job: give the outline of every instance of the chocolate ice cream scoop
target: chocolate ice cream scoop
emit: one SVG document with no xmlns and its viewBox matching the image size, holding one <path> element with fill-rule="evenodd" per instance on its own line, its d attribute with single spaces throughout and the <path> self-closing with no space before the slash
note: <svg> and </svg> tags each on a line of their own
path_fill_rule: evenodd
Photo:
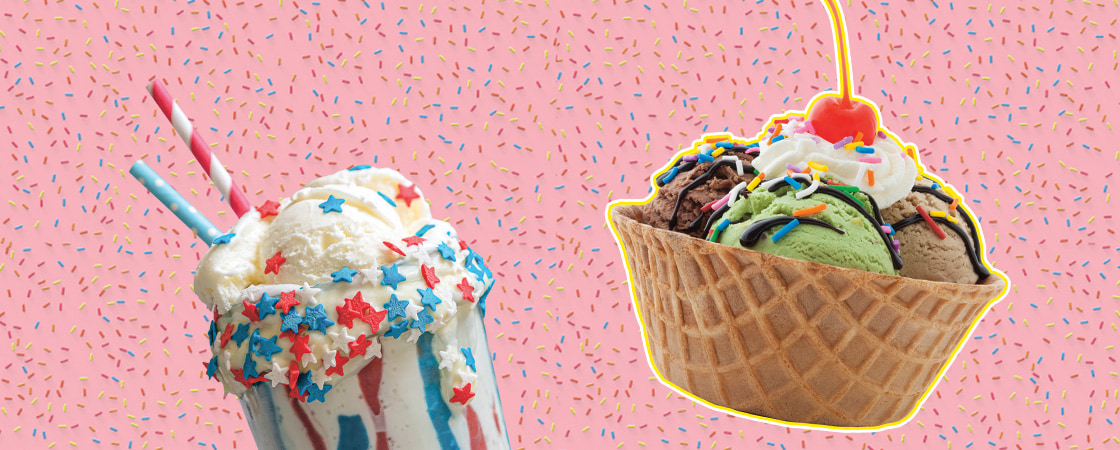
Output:
<svg viewBox="0 0 1120 450">
<path fill-rule="evenodd" d="M 942 190 L 932 180 L 924 179 L 916 182 L 909 195 L 882 211 L 883 218 L 893 226 L 896 238 L 899 242 L 899 253 L 904 263 L 899 275 L 907 277 L 935 281 L 963 284 L 974 284 L 984 280 L 991 274 L 981 261 L 980 254 L 981 248 L 978 235 L 970 215 L 959 203 L 954 206 L 954 199 Z"/>
<path fill-rule="evenodd" d="M 735 144 L 729 145 L 720 142 L 697 155 L 687 155 L 677 161 L 676 165 L 657 180 L 659 189 L 656 198 L 645 206 L 646 225 L 678 232 L 703 239 L 707 231 L 706 223 L 713 212 L 709 204 L 722 198 L 737 184 L 750 181 L 757 175 L 750 163 L 758 153 L 757 143 L 751 146 Z M 709 156 L 720 148 L 725 151 L 715 157 Z"/>
</svg>

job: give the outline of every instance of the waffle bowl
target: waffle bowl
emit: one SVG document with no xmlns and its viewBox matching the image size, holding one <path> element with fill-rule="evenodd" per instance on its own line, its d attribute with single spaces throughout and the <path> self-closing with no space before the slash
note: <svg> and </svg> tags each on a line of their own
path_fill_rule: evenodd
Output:
<svg viewBox="0 0 1120 450">
<path fill-rule="evenodd" d="M 711 405 L 783 422 L 809 426 L 879 428 L 901 423 L 914 412 L 987 307 L 1001 296 L 1006 283 L 996 272 L 981 284 L 969 285 L 933 282 L 857 270 L 777 256 L 714 243 L 643 224 L 642 205 L 615 205 L 607 212 L 622 247 L 653 368 L 663 381 Z"/>
</svg>

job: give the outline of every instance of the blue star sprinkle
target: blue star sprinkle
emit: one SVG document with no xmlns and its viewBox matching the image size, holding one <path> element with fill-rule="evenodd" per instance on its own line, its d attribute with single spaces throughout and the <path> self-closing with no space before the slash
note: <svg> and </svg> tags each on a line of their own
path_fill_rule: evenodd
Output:
<svg viewBox="0 0 1120 450">
<path fill-rule="evenodd" d="M 344 199 L 337 198 L 330 194 L 329 199 L 318 205 L 322 209 L 324 214 L 332 212 L 342 212 L 341 205 L 346 201 Z"/>
<path fill-rule="evenodd" d="M 216 322 L 210 320 L 210 326 L 207 334 L 210 345 L 212 345 L 216 339 L 217 335 L 217 331 Z"/>
<path fill-rule="evenodd" d="M 487 278 L 492 278 L 493 276 L 492 272 L 485 266 L 483 258 L 471 249 L 468 248 L 468 253 L 464 265 L 467 270 L 475 275 L 479 281 L 483 281 Z"/>
<path fill-rule="evenodd" d="M 217 356 L 215 355 L 211 359 L 207 365 L 207 369 L 206 370 L 208 378 L 213 378 L 216 372 L 218 367 Z"/>
<path fill-rule="evenodd" d="M 212 245 L 228 244 L 231 240 L 236 234 L 234 233 L 230 233 L 215 237 L 212 242 Z"/>
<path fill-rule="evenodd" d="M 300 395 L 306 394 L 311 386 L 314 385 L 310 377 L 310 372 L 304 372 L 299 375 L 297 382 L 297 386 Z"/>
<path fill-rule="evenodd" d="M 248 328 L 249 330 L 249 324 L 239 324 L 232 336 L 232 340 L 235 341 L 237 346 L 240 347 L 243 341 L 249 337 Z"/>
<path fill-rule="evenodd" d="M 427 325 L 433 323 L 434 319 L 426 310 L 422 310 L 417 313 L 417 319 L 412 321 L 409 328 L 416 328 L 421 330 L 422 332 L 425 331 Z"/>
<path fill-rule="evenodd" d="M 391 294 L 389 302 L 385 303 L 383 306 L 388 312 L 388 321 L 392 321 L 396 318 L 406 318 L 406 308 L 410 303 L 406 301 L 398 299 L 395 294 Z"/>
<path fill-rule="evenodd" d="M 281 327 L 281 332 L 286 331 L 291 331 L 297 333 L 299 332 L 299 327 L 303 322 L 303 318 L 298 313 L 295 308 L 290 309 L 288 314 L 281 314 L 283 317 Z"/>
<path fill-rule="evenodd" d="M 254 353 L 258 351 L 260 344 L 261 337 L 259 333 L 259 329 L 253 329 L 253 331 L 249 338 L 249 342 L 248 351 Z"/>
<path fill-rule="evenodd" d="M 443 302 L 438 296 L 436 296 L 431 288 L 425 288 L 423 289 L 417 289 L 417 291 L 421 296 L 420 300 L 423 305 L 432 309 L 432 311 L 435 311 L 435 305 Z"/>
<path fill-rule="evenodd" d="M 332 278 L 332 282 L 338 283 L 339 282 L 347 282 L 349 283 L 353 281 L 351 277 L 359 272 L 348 268 L 348 266 L 345 266 L 337 271 L 331 273 Z"/>
<path fill-rule="evenodd" d="M 277 340 L 277 335 L 267 339 L 260 337 L 254 332 L 254 336 L 257 340 L 257 346 L 255 354 L 265 357 L 266 361 L 271 361 L 272 355 L 283 350 L 276 344 Z"/>
<path fill-rule="evenodd" d="M 399 339 L 400 335 L 409 328 L 409 324 L 405 321 L 400 321 L 390 325 L 390 328 L 386 335 L 387 336 Z"/>
<path fill-rule="evenodd" d="M 462 348 L 461 347 L 461 351 L 464 356 L 465 360 L 465 364 L 469 367 L 474 371 L 477 372 L 475 364 L 475 359 L 473 355 L 472 351 L 470 347 Z"/>
<path fill-rule="evenodd" d="M 451 247 L 442 242 L 438 244 L 437 249 L 442 257 L 446 260 L 454 262 L 456 261 L 455 252 Z"/>
<path fill-rule="evenodd" d="M 279 300 L 279 297 L 272 297 L 266 293 L 262 293 L 261 298 L 257 304 L 258 314 L 259 318 L 263 320 L 268 315 L 277 313 L 276 312 L 275 306 Z"/>
<path fill-rule="evenodd" d="M 322 333 L 326 333 L 326 328 L 336 323 L 327 318 L 327 316 L 324 308 L 322 304 L 305 308 L 305 316 L 303 319 L 303 323 L 307 324 L 310 329 L 319 331 Z"/>
<path fill-rule="evenodd" d="M 309 403 L 317 400 L 321 402 L 325 402 L 325 394 L 330 391 L 333 387 L 333 385 L 325 384 L 323 388 L 318 387 L 315 383 L 311 383 L 307 389 L 308 395 L 307 402 Z"/>
<path fill-rule="evenodd" d="M 380 266 L 383 273 L 383 277 L 380 283 L 382 285 L 390 286 L 396 290 L 399 283 L 407 279 L 399 273 L 397 262 L 393 264 L 389 266 Z"/>
<path fill-rule="evenodd" d="M 256 362 L 251 358 L 247 357 L 243 367 L 243 374 L 246 379 L 258 377 L 259 375 L 256 369 Z"/>
</svg>

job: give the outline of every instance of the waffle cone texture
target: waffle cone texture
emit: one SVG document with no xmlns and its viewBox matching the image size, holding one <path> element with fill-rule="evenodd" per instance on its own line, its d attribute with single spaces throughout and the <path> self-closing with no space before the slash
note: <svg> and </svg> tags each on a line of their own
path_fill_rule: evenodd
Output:
<svg viewBox="0 0 1120 450">
<path fill-rule="evenodd" d="M 933 282 L 856 270 L 782 257 L 710 242 L 645 225 L 641 205 L 616 205 L 607 212 L 622 246 L 653 367 L 663 380 L 708 403 L 757 416 L 811 426 L 876 428 L 892 425 L 908 419 L 991 300 L 999 298 L 1006 281 L 994 272 L 983 284 L 969 285 Z"/>
</svg>

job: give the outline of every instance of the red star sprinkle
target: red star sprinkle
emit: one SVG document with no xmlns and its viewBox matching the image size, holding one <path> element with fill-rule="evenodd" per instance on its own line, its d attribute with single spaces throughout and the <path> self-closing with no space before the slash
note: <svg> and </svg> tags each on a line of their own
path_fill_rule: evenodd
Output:
<svg viewBox="0 0 1120 450">
<path fill-rule="evenodd" d="M 387 241 L 383 241 L 383 244 L 392 251 L 402 256 L 405 256 L 405 253 L 399 248 L 391 243 Z"/>
<path fill-rule="evenodd" d="M 398 192 L 396 198 L 404 201 L 407 206 L 411 206 L 411 201 L 419 198 L 420 196 L 415 189 L 415 184 L 411 184 L 406 187 L 399 184 L 397 186 Z"/>
<path fill-rule="evenodd" d="M 289 351 L 296 357 L 293 362 L 293 366 L 298 366 L 304 354 L 310 353 L 312 351 L 308 344 L 309 335 L 298 335 L 293 341 Z"/>
<path fill-rule="evenodd" d="M 297 306 L 300 303 L 295 294 L 295 290 L 290 291 L 281 293 L 280 300 L 276 303 L 275 308 L 283 311 L 283 313 L 288 314 L 291 307 Z"/>
<path fill-rule="evenodd" d="M 282 257 L 281 253 L 279 250 L 274 256 L 266 260 L 266 265 L 265 274 L 271 273 L 278 274 L 279 267 L 286 261 L 286 258 Z"/>
<path fill-rule="evenodd" d="M 454 396 L 449 401 L 459 403 L 465 405 L 469 401 L 476 395 L 471 392 L 471 384 L 467 383 L 462 389 L 453 387 Z"/>
<path fill-rule="evenodd" d="M 462 250 L 466 250 L 468 249 L 468 245 L 467 244 L 464 240 L 460 240 L 459 243 L 461 251 Z"/>
<path fill-rule="evenodd" d="M 460 283 L 456 285 L 462 293 L 462 298 L 471 302 L 475 302 L 475 297 L 473 296 L 473 292 L 474 288 L 469 284 L 468 279 L 464 277 Z"/>
<path fill-rule="evenodd" d="M 377 333 L 379 330 L 380 323 L 385 319 L 388 314 L 388 310 L 377 311 L 373 311 L 372 307 L 368 310 L 368 314 L 365 314 L 361 319 L 371 326 L 373 333 Z"/>
<path fill-rule="evenodd" d="M 436 276 L 434 267 L 429 266 L 422 264 L 421 271 L 423 278 L 425 282 L 429 288 L 434 288 L 436 284 L 441 280 Z"/>
<path fill-rule="evenodd" d="M 243 300 L 244 309 L 241 314 L 250 319 L 251 322 L 256 322 L 260 320 L 259 313 L 256 303 L 252 303 L 247 300 Z"/>
<path fill-rule="evenodd" d="M 300 373 L 298 367 L 298 362 L 294 362 L 290 364 L 288 372 L 289 384 L 290 391 L 289 396 L 292 398 L 301 398 L 298 392 L 298 380 Z"/>
<path fill-rule="evenodd" d="M 362 299 L 362 293 L 359 291 L 351 298 L 344 299 L 344 305 L 337 306 L 336 309 L 338 316 L 337 322 L 346 326 L 353 329 L 353 319 L 365 320 L 366 311 L 373 308 Z"/>
<path fill-rule="evenodd" d="M 228 324 L 222 334 L 220 338 L 220 347 L 225 347 L 228 341 L 229 341 L 234 330 L 234 324 Z"/>
<path fill-rule="evenodd" d="M 410 236 L 402 240 L 408 245 L 406 246 L 418 246 L 427 240 L 422 237 L 418 236 Z"/>
<path fill-rule="evenodd" d="M 278 210 L 280 203 L 274 201 L 268 200 L 263 204 L 255 208 L 259 213 L 262 219 L 267 217 L 274 216 L 278 215 Z"/>
<path fill-rule="evenodd" d="M 348 344 L 350 349 L 350 357 L 353 358 L 357 356 L 364 356 L 368 348 L 373 342 L 368 340 L 365 334 L 361 334 L 355 341 Z"/>
<path fill-rule="evenodd" d="M 336 354 L 335 363 L 333 367 L 327 369 L 325 373 L 328 376 L 335 374 L 337 374 L 344 377 L 343 366 L 351 359 L 340 354 Z"/>
</svg>

